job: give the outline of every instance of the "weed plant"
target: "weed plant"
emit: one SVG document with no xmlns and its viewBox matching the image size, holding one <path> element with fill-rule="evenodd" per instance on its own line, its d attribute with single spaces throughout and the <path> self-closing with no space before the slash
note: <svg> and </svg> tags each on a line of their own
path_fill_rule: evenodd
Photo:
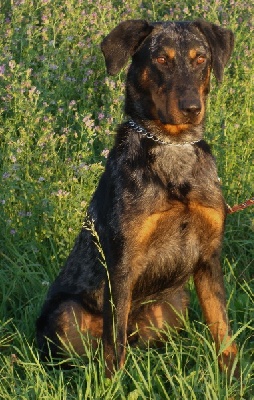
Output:
<svg viewBox="0 0 254 400">
<path fill-rule="evenodd" d="M 69 351 L 74 368 L 68 371 L 60 368 L 50 369 L 39 361 L 35 340 L 35 323 L 49 285 L 57 274 L 71 248 L 82 223 L 87 205 L 104 167 L 108 152 L 114 140 L 114 129 L 123 119 L 123 107 L 125 70 L 113 78 L 107 76 L 99 44 L 103 37 L 123 19 L 144 18 L 151 20 L 181 20 L 203 18 L 232 29 L 235 34 L 235 51 L 226 69 L 223 83 L 219 86 L 213 78 L 211 95 L 208 104 L 205 138 L 211 144 L 216 158 L 226 200 L 231 206 L 252 196 L 254 192 L 253 77 L 253 5 L 251 0 L 188 0 L 168 1 L 68 0 L 2 0 L 0 4 L 0 296 L 0 399 L 35 399 L 64 400 L 81 399 L 178 399 L 254 399 L 253 347 L 254 230 L 253 208 L 228 216 L 222 258 L 228 302 L 228 311 L 235 338 L 239 346 L 240 379 L 227 378 L 218 370 L 215 349 L 203 320 L 192 282 L 189 283 L 191 306 L 180 335 L 168 329 L 167 334 L 168 339 L 163 349 L 128 349 L 125 369 L 116 373 L 112 381 L 105 380 L 101 347 L 95 352 L 88 348 L 86 361 Z"/>
</svg>

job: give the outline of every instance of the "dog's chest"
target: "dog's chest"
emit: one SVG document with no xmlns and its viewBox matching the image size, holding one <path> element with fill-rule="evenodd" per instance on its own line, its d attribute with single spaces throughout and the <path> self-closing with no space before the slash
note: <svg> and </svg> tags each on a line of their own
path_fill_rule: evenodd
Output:
<svg viewBox="0 0 254 400">
<path fill-rule="evenodd" d="M 223 212 L 210 207 L 205 207 L 198 203 L 192 202 L 187 206 L 179 202 L 175 202 L 171 209 L 138 218 L 132 229 L 132 237 L 129 242 L 129 246 L 130 264 L 139 277 L 137 281 L 136 289 L 138 293 L 149 294 L 154 293 L 168 287 L 178 287 L 186 282 L 200 262 L 207 260 L 220 246 L 222 235 L 224 220 Z"/>
<path fill-rule="evenodd" d="M 134 264 L 134 268 L 140 276 L 138 283 L 140 290 L 149 291 L 149 286 L 147 282 L 151 282 L 151 291 L 170 285 L 180 285 L 189 277 L 200 260 L 209 258 L 216 248 L 220 247 L 224 223 L 224 203 L 220 188 L 217 183 L 217 174 L 215 165 L 212 158 L 206 164 L 195 155 L 190 148 L 190 153 L 181 157 L 176 153 L 169 159 L 157 160 L 153 168 L 154 179 L 146 186 L 142 196 L 133 200 L 132 209 L 128 214 L 124 231 L 129 233 L 127 239 L 131 259 L 130 263 Z M 142 281 L 146 282 L 143 288 Z"/>
<path fill-rule="evenodd" d="M 192 145 L 187 146 L 183 146 L 183 149 L 180 147 L 165 148 L 161 147 L 155 150 L 154 151 L 154 160 L 152 164 L 151 168 L 154 174 L 157 175 L 163 184 L 167 185 L 171 183 L 175 185 L 180 185 L 188 180 L 192 179 L 193 168 L 197 162 L 197 156 Z"/>
</svg>

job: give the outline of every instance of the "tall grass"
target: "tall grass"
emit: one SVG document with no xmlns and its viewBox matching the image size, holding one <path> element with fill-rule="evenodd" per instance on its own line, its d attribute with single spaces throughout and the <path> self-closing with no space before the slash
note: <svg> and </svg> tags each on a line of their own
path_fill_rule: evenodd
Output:
<svg viewBox="0 0 254 400">
<path fill-rule="evenodd" d="M 231 205 L 252 196 L 254 191 L 253 154 L 254 145 L 253 124 L 253 47 L 252 0 L 202 0 L 155 1 L 79 0 L 3 0 L 0 5 L 0 295 L 0 399 L 177 399 L 250 399 L 254 397 L 253 355 L 254 221 L 252 208 L 228 217 L 222 259 L 227 292 L 229 318 L 238 343 L 241 378 L 237 381 L 230 376 L 228 380 L 218 370 L 215 349 L 202 318 L 192 282 L 189 283 L 191 307 L 182 332 L 178 335 L 169 329 L 167 342 L 164 349 L 128 349 L 125 369 L 117 373 L 111 382 L 104 378 L 101 346 L 95 354 L 91 349 L 85 361 L 70 353 L 74 367 L 70 372 L 60 368 L 50 369 L 40 363 L 34 338 L 35 322 L 49 284 L 53 280 L 67 255 L 80 228 L 87 205 L 104 166 L 108 151 L 113 141 L 115 127 L 123 118 L 122 111 L 125 71 L 113 78 L 106 76 L 104 63 L 99 47 L 102 37 L 123 19 L 144 18 L 151 20 L 171 20 L 204 18 L 232 29 L 236 36 L 236 47 L 223 81 L 219 87 L 213 79 L 208 109 L 205 137 L 212 145 L 215 154 L 226 200 Z"/>
</svg>

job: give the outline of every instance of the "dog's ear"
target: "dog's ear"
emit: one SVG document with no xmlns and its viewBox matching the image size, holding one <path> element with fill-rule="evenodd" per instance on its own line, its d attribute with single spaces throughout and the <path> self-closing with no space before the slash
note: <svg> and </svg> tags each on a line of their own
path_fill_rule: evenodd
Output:
<svg viewBox="0 0 254 400">
<path fill-rule="evenodd" d="M 223 70 L 231 55 L 234 47 L 234 36 L 232 31 L 220 27 L 220 26 L 201 20 L 194 21 L 194 25 L 203 33 L 207 40 L 211 50 L 212 60 L 212 66 L 214 74 L 217 80 L 221 83 L 223 76 Z"/>
<path fill-rule="evenodd" d="M 147 21 L 143 20 L 129 20 L 121 23 L 110 32 L 104 39 L 101 44 L 101 48 L 104 55 L 107 69 L 107 72 L 111 75 L 118 73 L 123 66 L 127 63 L 129 57 L 133 55 L 138 48 L 142 42 L 149 34 L 153 28 Z"/>
</svg>

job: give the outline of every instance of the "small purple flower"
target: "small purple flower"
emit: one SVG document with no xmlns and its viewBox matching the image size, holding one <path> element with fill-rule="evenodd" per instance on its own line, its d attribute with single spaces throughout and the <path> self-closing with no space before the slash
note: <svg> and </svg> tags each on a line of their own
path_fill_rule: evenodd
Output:
<svg viewBox="0 0 254 400">
<path fill-rule="evenodd" d="M 5 71 L 5 65 L 4 64 L 0 66 L 0 75 L 4 75 Z"/>
<path fill-rule="evenodd" d="M 16 234 L 16 230 L 15 229 L 11 229 L 10 232 L 11 235 L 15 235 Z"/>
<path fill-rule="evenodd" d="M 101 120 L 105 117 L 105 116 L 102 112 L 98 114 L 98 119 Z"/>
</svg>

